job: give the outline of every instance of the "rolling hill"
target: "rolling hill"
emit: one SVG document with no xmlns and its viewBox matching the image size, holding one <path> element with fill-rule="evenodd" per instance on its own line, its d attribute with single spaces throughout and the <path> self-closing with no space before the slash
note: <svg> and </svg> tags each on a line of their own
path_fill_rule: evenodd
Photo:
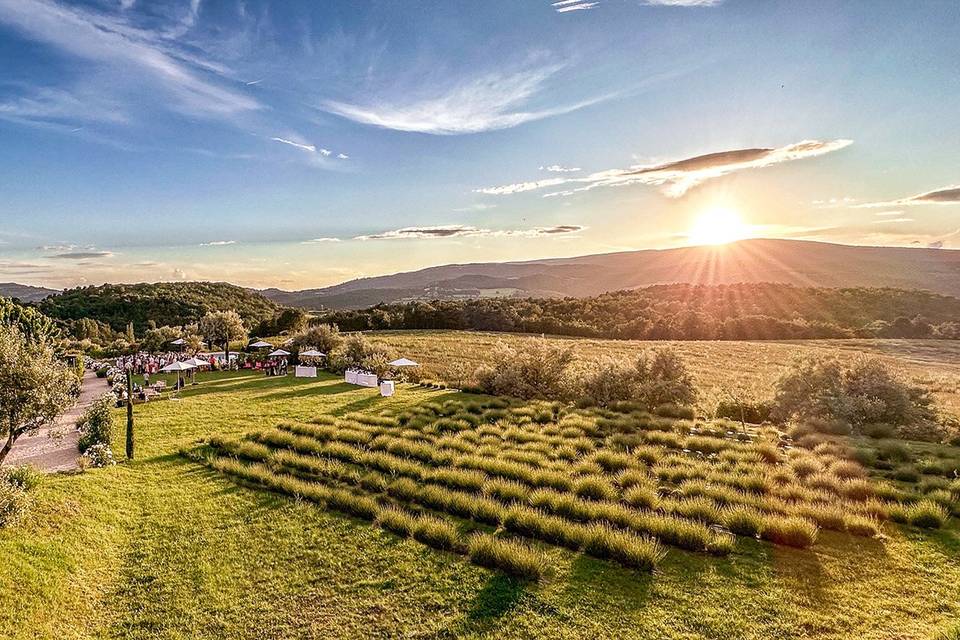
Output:
<svg viewBox="0 0 960 640">
<path fill-rule="evenodd" d="M 22 302 L 31 303 L 38 302 L 49 296 L 59 293 L 57 290 L 14 283 L 0 283 L 0 297 L 16 299 Z"/>
<path fill-rule="evenodd" d="M 493 296 L 552 297 L 564 296 L 585 297 L 612 291 L 670 283 L 719 284 L 774 282 L 809 287 L 885 287 L 923 290 L 960 297 L 960 251 L 940 249 L 855 246 L 797 240 L 751 239 L 719 247 L 706 246 L 624 252 L 521 262 L 458 264 L 432 267 L 416 271 L 354 280 L 330 287 L 290 292 L 267 288 L 262 295 L 280 304 L 305 308 L 359 309 L 377 304 L 422 299 L 454 299 Z"/>
</svg>

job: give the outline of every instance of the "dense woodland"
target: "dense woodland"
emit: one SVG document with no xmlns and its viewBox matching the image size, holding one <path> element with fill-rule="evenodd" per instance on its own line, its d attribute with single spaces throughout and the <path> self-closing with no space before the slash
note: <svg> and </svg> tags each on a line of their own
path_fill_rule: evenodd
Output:
<svg viewBox="0 0 960 640">
<path fill-rule="evenodd" d="M 625 339 L 796 339 L 870 337 L 960 339 L 960 299 L 921 291 L 884 288 L 804 288 L 781 284 L 764 283 L 727 285 L 662 285 L 584 298 L 540 299 L 493 298 L 380 305 L 359 311 L 334 311 L 321 315 L 320 322 L 337 324 L 342 330 L 411 329 L 464 329 L 535 333 Z"/>
<path fill-rule="evenodd" d="M 104 342 L 116 337 L 114 333 L 125 333 L 131 325 L 134 333 L 139 336 L 151 327 L 165 325 L 178 326 L 196 322 L 208 312 L 233 310 L 239 314 L 248 328 L 253 329 L 262 322 L 271 319 L 279 310 L 278 306 L 257 293 L 237 286 L 224 283 L 183 282 L 177 283 L 134 284 L 112 284 L 75 288 L 45 299 L 37 306 L 48 316 L 63 323 L 72 335 L 78 338 Z"/>
</svg>

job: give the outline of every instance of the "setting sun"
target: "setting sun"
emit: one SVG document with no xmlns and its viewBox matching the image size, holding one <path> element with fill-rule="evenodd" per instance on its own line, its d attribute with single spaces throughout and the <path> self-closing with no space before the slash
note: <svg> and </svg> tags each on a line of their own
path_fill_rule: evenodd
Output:
<svg viewBox="0 0 960 640">
<path fill-rule="evenodd" d="M 692 245 L 718 245 L 725 244 L 750 237 L 750 227 L 743 220 L 737 211 L 727 208 L 718 207 L 703 212 L 694 222 L 688 234 L 688 239 Z"/>
</svg>

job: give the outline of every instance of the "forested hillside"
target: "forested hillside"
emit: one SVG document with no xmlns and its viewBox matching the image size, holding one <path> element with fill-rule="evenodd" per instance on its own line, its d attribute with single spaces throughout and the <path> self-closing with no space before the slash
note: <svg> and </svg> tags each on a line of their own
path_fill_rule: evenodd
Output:
<svg viewBox="0 0 960 640">
<path fill-rule="evenodd" d="M 389 329 L 470 329 L 632 339 L 792 339 L 848 337 L 960 338 L 960 300 L 923 291 L 882 288 L 805 288 L 775 283 L 724 285 L 663 285 L 584 298 L 442 300 L 377 306 L 360 311 L 336 311 L 321 316 L 320 321 L 338 324 L 344 330 Z"/>
<path fill-rule="evenodd" d="M 123 331 L 131 322 L 138 335 L 151 324 L 176 326 L 195 322 L 209 311 L 233 310 L 239 313 L 248 327 L 252 327 L 272 317 L 279 307 L 256 292 L 226 283 L 181 282 L 176 283 L 134 284 L 112 284 L 75 288 L 46 299 L 39 304 L 40 309 L 50 317 L 70 323 L 82 319 L 92 320 L 109 326 L 113 331 Z"/>
</svg>

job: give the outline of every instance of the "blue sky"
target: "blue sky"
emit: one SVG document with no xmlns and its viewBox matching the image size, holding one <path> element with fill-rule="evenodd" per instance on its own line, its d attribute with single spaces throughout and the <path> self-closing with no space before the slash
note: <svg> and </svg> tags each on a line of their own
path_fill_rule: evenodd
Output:
<svg viewBox="0 0 960 640">
<path fill-rule="evenodd" d="M 108 281 L 216 279 L 247 285 L 299 288 L 448 262 L 522 259 L 687 244 L 712 232 L 711 211 L 734 212 L 744 235 L 910 246 L 960 247 L 960 155 L 957 151 L 960 43 L 955 36 L 960 4 L 950 2 L 787 2 L 735 0 L 640 0 L 437 2 L 335 2 L 227 0 L 0 0 L 0 279 L 59 287 Z"/>
</svg>

